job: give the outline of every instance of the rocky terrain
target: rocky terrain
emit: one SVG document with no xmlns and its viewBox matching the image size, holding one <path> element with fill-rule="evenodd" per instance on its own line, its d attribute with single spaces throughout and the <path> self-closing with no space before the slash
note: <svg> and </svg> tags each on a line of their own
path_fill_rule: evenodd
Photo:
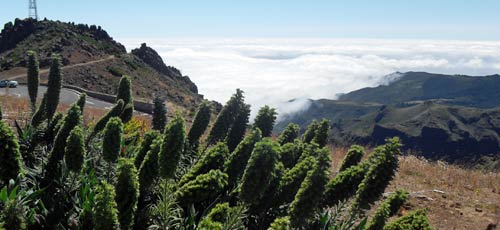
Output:
<svg viewBox="0 0 500 230">
<path fill-rule="evenodd" d="M 144 101 L 151 101 L 154 95 L 158 95 L 168 100 L 172 112 L 178 109 L 185 110 L 192 113 L 197 105 L 204 97 L 198 94 L 197 86 L 186 76 L 182 75 L 180 71 L 175 68 L 166 65 L 156 51 L 144 44 L 139 48 L 127 53 L 123 45 L 117 42 L 100 26 L 79 24 L 47 20 L 37 21 L 31 19 L 17 20 L 6 24 L 0 34 L 0 79 L 15 79 L 21 82 L 25 81 L 26 65 L 26 51 L 35 50 L 39 55 L 42 82 L 46 81 L 52 53 L 60 55 L 63 61 L 63 83 L 77 86 L 90 90 L 110 94 L 115 94 L 115 90 L 121 75 L 130 75 L 133 81 L 135 98 Z"/>
<path fill-rule="evenodd" d="M 443 75 L 417 72 L 401 74 L 401 77 L 389 84 L 371 88 L 365 88 L 340 96 L 339 100 L 312 100 L 309 108 L 302 112 L 286 117 L 275 127 L 277 131 L 283 129 L 286 124 L 293 122 L 303 125 L 309 123 L 313 120 L 325 117 L 332 120 L 332 139 L 337 144 L 346 145 L 350 144 L 375 145 L 383 142 L 385 138 L 396 136 L 401 137 L 406 149 L 414 151 L 429 158 L 444 159 L 451 161 L 479 161 L 484 157 L 495 159 L 500 151 L 500 111 L 497 107 L 500 103 L 500 94 L 498 90 L 500 83 L 500 75 L 496 75 L 480 77 Z"/>
</svg>

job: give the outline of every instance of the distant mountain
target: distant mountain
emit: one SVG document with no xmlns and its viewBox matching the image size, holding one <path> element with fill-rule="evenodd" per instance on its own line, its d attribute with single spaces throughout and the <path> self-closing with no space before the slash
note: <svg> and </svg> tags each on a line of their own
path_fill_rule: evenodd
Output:
<svg viewBox="0 0 500 230">
<path fill-rule="evenodd" d="M 204 97 L 198 94 L 197 87 L 187 76 L 183 76 L 179 70 L 167 66 L 156 52 L 145 44 L 131 53 L 127 53 L 123 45 L 117 42 L 103 29 L 99 26 L 70 23 L 46 20 L 38 21 L 31 19 L 17 19 L 13 22 L 6 23 L 0 34 L 0 79 L 17 79 L 25 82 L 26 64 L 26 54 L 28 50 L 35 50 L 39 55 L 42 82 L 46 81 L 47 71 L 42 71 L 50 66 L 52 53 L 61 55 L 63 64 L 63 83 L 78 86 L 86 89 L 110 94 L 114 94 L 119 80 L 122 75 L 128 75 L 132 78 L 135 97 L 142 100 L 151 101 L 153 94 L 165 97 L 173 107 L 194 111 L 195 107 Z"/>
<path fill-rule="evenodd" d="M 401 77 L 389 84 L 371 88 L 365 88 L 348 93 L 339 97 L 339 101 L 368 102 L 383 104 L 412 103 L 417 103 L 424 100 L 432 100 L 439 101 L 445 104 L 450 104 L 467 106 L 485 108 L 491 108 L 500 106 L 500 75 L 482 76 L 448 75 L 436 74 L 421 72 L 409 72 L 400 75 Z"/>
<path fill-rule="evenodd" d="M 339 145 L 361 144 L 366 145 L 376 145 L 384 142 L 385 138 L 398 136 L 402 139 L 406 149 L 412 150 L 430 158 L 447 159 L 451 161 L 472 159 L 477 156 L 494 155 L 500 153 L 500 107 L 500 76 L 496 75 L 480 77 L 443 75 L 419 72 L 402 73 L 399 78 L 388 84 L 372 88 L 365 88 L 342 95 L 338 100 L 312 100 L 310 107 L 302 112 L 287 116 L 276 125 L 275 131 L 279 132 L 290 122 L 299 123 L 303 128 L 315 119 L 327 118 L 332 120 L 332 141 Z"/>
</svg>

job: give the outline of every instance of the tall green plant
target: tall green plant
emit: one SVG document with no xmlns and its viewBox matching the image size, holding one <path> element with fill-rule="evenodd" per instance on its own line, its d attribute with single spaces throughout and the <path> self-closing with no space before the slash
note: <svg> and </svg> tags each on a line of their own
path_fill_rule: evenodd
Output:
<svg viewBox="0 0 500 230">
<path fill-rule="evenodd" d="M 86 93 L 81 93 L 76 103 L 80 108 L 82 116 L 84 113 L 84 109 L 86 102 L 86 97 L 87 97 Z"/>
<path fill-rule="evenodd" d="M 119 219 L 120 227 L 122 230 L 131 229 L 134 218 L 135 210 L 136 212 L 139 193 L 138 173 L 131 159 L 120 158 L 118 166 L 118 172 L 117 181 L 115 187 L 115 191 L 116 195 L 115 200 L 117 204 L 118 215 Z"/>
<path fill-rule="evenodd" d="M 424 210 L 417 210 L 412 212 L 411 212 L 401 217 L 386 225 L 383 229 L 386 230 L 430 230 L 434 229 L 430 226 L 428 218 Z"/>
<path fill-rule="evenodd" d="M 23 172 L 22 165 L 22 159 L 21 154 L 19 149 L 20 147 L 16 136 L 15 136 L 14 132 L 4 121 L 0 120 L 0 179 L 4 184 L 8 184 L 8 180 L 17 178 L 17 176 Z"/>
<path fill-rule="evenodd" d="M 75 173 L 79 173 L 82 167 L 86 150 L 85 151 L 85 146 L 82 127 L 76 126 L 70 133 L 66 141 L 66 145 L 64 158 L 67 166 L 69 170 Z"/>
<path fill-rule="evenodd" d="M 244 105 L 244 101 L 243 90 L 237 89 L 235 93 L 224 106 L 218 115 L 216 120 L 208 136 L 207 141 L 208 145 L 214 144 L 220 141 L 223 141 L 227 136 L 229 131 L 235 120 L 240 109 Z"/>
<path fill-rule="evenodd" d="M 354 145 L 352 146 L 351 146 L 343 160 L 339 169 L 339 173 L 340 172 L 344 171 L 350 167 L 358 164 L 361 160 L 365 152 L 364 148 L 358 145 Z"/>
<path fill-rule="evenodd" d="M 305 143 L 311 143 L 314 138 L 316 134 L 316 129 L 317 131 L 319 127 L 319 123 L 317 120 L 313 120 L 308 126 L 306 130 L 302 136 L 302 141 Z"/>
<path fill-rule="evenodd" d="M 59 56 L 55 55 L 52 58 L 52 65 L 51 65 L 48 77 L 47 95 L 46 108 L 46 118 L 50 121 L 56 111 L 57 107 L 59 103 L 61 87 L 62 87 L 61 60 Z"/>
<path fill-rule="evenodd" d="M 258 129 L 254 130 L 252 132 L 246 137 L 244 139 L 229 156 L 224 163 L 224 167 L 225 171 L 228 175 L 228 181 L 230 187 L 234 187 L 243 174 L 245 170 L 248 161 L 251 155 L 254 148 L 255 144 L 261 140 L 261 131 Z"/>
<path fill-rule="evenodd" d="M 28 92 L 30 99 L 31 104 L 32 112 L 35 112 L 37 96 L 38 92 L 39 82 L 39 64 L 37 56 L 37 53 L 33 51 L 28 51 L 27 76 L 27 82 Z"/>
<path fill-rule="evenodd" d="M 48 98 L 47 93 L 45 93 L 38 108 L 34 114 L 33 115 L 31 121 L 31 125 L 34 127 L 38 127 L 46 118 L 46 114 L 47 96 Z"/>
<path fill-rule="evenodd" d="M 159 158 L 160 170 L 160 174 L 164 179 L 173 178 L 175 173 L 182 154 L 184 150 L 186 136 L 185 133 L 185 124 L 183 119 L 180 114 L 177 114 L 175 118 L 168 124 L 166 128 L 163 142 Z"/>
<path fill-rule="evenodd" d="M 230 151 L 233 151 L 242 140 L 244 137 L 246 130 L 250 114 L 250 105 L 246 104 L 244 104 L 239 111 L 235 120 L 233 124 L 230 129 L 225 141 L 227 144 Z"/>
<path fill-rule="evenodd" d="M 115 105 L 111 108 L 111 110 L 106 113 L 94 126 L 91 132 L 87 138 L 87 143 L 97 134 L 103 130 L 108 122 L 112 117 L 118 117 L 121 113 L 123 109 L 124 105 L 123 100 L 118 100 Z"/>
<path fill-rule="evenodd" d="M 288 216 L 284 216 L 286 217 L 277 218 L 275 219 L 268 229 L 269 230 L 288 230 L 292 229 L 290 221 L 290 217 Z"/>
<path fill-rule="evenodd" d="M 318 151 L 318 156 L 313 169 L 308 172 L 306 177 L 302 183 L 293 201 L 290 206 L 290 211 L 289 211 L 291 223 L 292 226 L 297 228 L 305 226 L 312 218 L 319 209 L 325 189 L 325 187 L 328 181 L 330 165 L 331 160 L 330 159 L 328 150 L 324 148 Z"/>
<path fill-rule="evenodd" d="M 180 205 L 184 207 L 189 207 L 189 205 L 194 204 L 211 199 L 215 198 L 219 194 L 224 191 L 227 185 L 227 174 L 226 174 L 219 170 L 212 170 L 207 173 L 199 175 L 193 180 L 188 182 L 178 189 L 176 193 L 176 197 Z"/>
<path fill-rule="evenodd" d="M 202 155 L 200 160 L 198 160 L 196 164 L 192 167 L 190 171 L 183 176 L 180 180 L 178 184 L 181 186 L 190 181 L 196 178 L 198 175 L 207 173 L 213 169 L 218 169 L 223 170 L 224 162 L 229 155 L 229 151 L 227 146 L 224 142 L 219 142 L 218 144 L 210 148 L 206 153 Z"/>
<path fill-rule="evenodd" d="M 148 151 L 152 148 L 153 142 L 161 134 L 156 131 L 149 131 L 145 133 L 143 140 L 140 145 L 135 154 L 134 159 L 134 165 L 139 169 Z"/>
<path fill-rule="evenodd" d="M 255 119 L 254 124 L 254 128 L 258 128 L 262 131 L 262 135 L 263 137 L 267 137 L 271 136 L 274 125 L 277 117 L 277 113 L 275 109 L 266 105 L 260 109 Z"/>
<path fill-rule="evenodd" d="M 206 130 L 209 124 L 211 116 L 211 111 L 209 102 L 207 100 L 203 100 L 203 101 L 199 106 L 197 112 L 195 116 L 187 137 L 190 144 L 193 145 L 198 142 L 200 138 Z"/>
<path fill-rule="evenodd" d="M 330 120 L 326 119 L 323 119 L 319 124 L 318 128 L 315 130 L 315 134 L 313 140 L 311 141 L 319 145 L 319 147 L 323 147 L 327 144 L 329 136 L 330 124 Z"/>
<path fill-rule="evenodd" d="M 126 123 L 132 118 L 134 109 L 134 103 L 132 93 L 132 85 L 130 77 L 126 76 L 123 76 L 120 80 L 117 91 L 116 102 L 120 101 L 118 100 L 123 100 L 124 104 L 123 110 L 120 116 L 120 119 L 121 117 L 123 123 Z"/>
<path fill-rule="evenodd" d="M 118 230 L 120 226 L 119 227 L 118 215 L 117 204 L 115 200 L 115 193 L 113 187 L 107 183 L 103 181 L 97 189 L 97 194 L 95 198 L 95 204 L 93 216 L 93 221 L 95 225 L 94 230 Z"/>
<path fill-rule="evenodd" d="M 105 127 L 103 139 L 102 144 L 103 159 L 110 163 L 115 163 L 120 155 L 122 138 L 123 134 L 123 124 L 119 118 L 113 117 L 108 122 Z"/>
<path fill-rule="evenodd" d="M 160 150 L 161 150 L 162 140 L 159 136 L 153 142 L 150 149 L 147 153 L 139 169 L 140 194 L 144 194 L 151 189 L 152 184 L 159 174 L 159 165 L 158 161 Z"/>
<path fill-rule="evenodd" d="M 280 145 L 284 145 L 288 143 L 293 143 L 296 138 L 298 138 L 300 127 L 298 124 L 297 124 L 292 123 L 288 124 L 281 134 L 280 134 L 278 138 L 278 142 Z"/>
<path fill-rule="evenodd" d="M 385 200 L 377 209 L 375 213 L 370 221 L 367 226 L 365 230 L 382 230 L 386 224 L 388 218 L 396 214 L 400 208 L 406 201 L 408 198 L 408 192 L 402 190 L 398 190 L 392 194 L 388 197 Z"/>
<path fill-rule="evenodd" d="M 164 129 L 167 123 L 167 108 L 165 105 L 164 101 L 158 96 L 156 96 L 153 101 L 154 106 L 153 111 L 152 125 L 152 129 L 157 130 L 161 132 L 163 132 Z"/>
<path fill-rule="evenodd" d="M 278 161 L 278 144 L 266 138 L 256 144 L 251 156 L 247 164 L 242 178 L 241 187 L 239 194 L 239 198 L 244 202 L 248 204 L 253 204 L 261 198 L 274 176 L 274 171 Z"/>
</svg>

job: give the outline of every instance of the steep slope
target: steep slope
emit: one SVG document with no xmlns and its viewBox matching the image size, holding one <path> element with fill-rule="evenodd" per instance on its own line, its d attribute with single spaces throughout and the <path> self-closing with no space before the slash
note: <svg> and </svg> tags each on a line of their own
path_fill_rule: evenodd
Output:
<svg viewBox="0 0 500 230">
<path fill-rule="evenodd" d="M 196 85 L 186 76 L 182 76 L 181 72 L 173 67 L 167 67 L 168 71 L 164 71 L 160 66 L 166 66 L 156 52 L 144 44 L 133 53 L 128 54 L 123 45 L 117 42 L 104 30 L 99 26 L 69 23 L 49 20 L 37 21 L 30 19 L 16 19 L 14 23 L 10 22 L 5 25 L 0 35 L 0 79 L 11 79 L 16 78 L 21 82 L 25 81 L 26 65 L 26 51 L 31 50 L 36 50 L 39 56 L 42 82 L 46 80 L 51 54 L 59 54 L 63 59 L 63 83 L 77 86 L 90 90 L 114 95 L 119 80 L 122 75 L 129 75 L 132 79 L 135 98 L 145 101 L 151 101 L 153 95 L 158 95 L 166 99 L 174 109 L 194 111 L 196 105 L 202 100 L 203 96 L 198 94 Z"/>
</svg>

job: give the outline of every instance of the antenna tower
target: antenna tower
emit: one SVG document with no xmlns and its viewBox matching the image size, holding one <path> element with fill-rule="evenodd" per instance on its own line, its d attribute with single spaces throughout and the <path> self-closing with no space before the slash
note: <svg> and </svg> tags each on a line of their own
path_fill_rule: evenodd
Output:
<svg viewBox="0 0 500 230">
<path fill-rule="evenodd" d="M 37 6 L 36 1 L 37 0 L 29 0 L 29 18 L 33 18 L 37 20 L 38 20 Z"/>
</svg>

